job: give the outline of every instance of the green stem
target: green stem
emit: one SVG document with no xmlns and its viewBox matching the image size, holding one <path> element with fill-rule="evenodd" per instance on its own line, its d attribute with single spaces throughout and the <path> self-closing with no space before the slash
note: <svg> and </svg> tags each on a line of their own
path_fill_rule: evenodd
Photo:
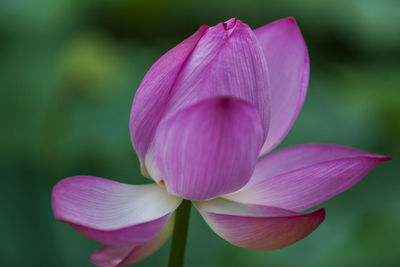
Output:
<svg viewBox="0 0 400 267">
<path fill-rule="evenodd" d="M 183 267 L 184 261 L 185 247 L 186 243 L 190 212 L 191 206 L 191 202 L 188 200 L 184 200 L 180 205 L 176 211 L 175 223 L 173 231 L 172 243 L 171 246 L 169 262 L 168 267 Z"/>
</svg>

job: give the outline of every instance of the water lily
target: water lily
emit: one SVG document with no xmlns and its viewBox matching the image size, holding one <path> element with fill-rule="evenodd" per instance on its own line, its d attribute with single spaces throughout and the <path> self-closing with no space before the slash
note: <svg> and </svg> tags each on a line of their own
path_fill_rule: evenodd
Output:
<svg viewBox="0 0 400 267">
<path fill-rule="evenodd" d="M 321 203 L 353 186 L 374 167 L 390 158 L 343 146 L 316 144 L 295 146 L 269 154 L 285 137 L 293 124 L 304 102 L 309 78 L 309 61 L 307 48 L 294 18 L 285 18 L 266 25 L 253 31 L 241 21 L 232 19 L 213 27 L 203 26 L 191 36 L 166 53 L 153 65 L 144 78 L 133 100 L 130 124 L 132 142 L 140 160 L 143 175 L 155 181 L 145 185 L 129 185 L 102 178 L 87 176 L 74 176 L 61 181 L 53 188 L 52 203 L 56 218 L 71 225 L 82 234 L 105 245 L 91 256 L 90 260 L 99 266 L 124 266 L 142 260 L 163 245 L 173 231 L 172 249 L 183 247 L 191 201 L 209 225 L 220 237 L 237 246 L 257 250 L 271 250 L 285 247 L 306 237 L 320 225 L 326 216 L 323 208 L 305 214 L 301 212 Z M 174 257 L 177 266 L 182 264 L 182 254 Z"/>
</svg>

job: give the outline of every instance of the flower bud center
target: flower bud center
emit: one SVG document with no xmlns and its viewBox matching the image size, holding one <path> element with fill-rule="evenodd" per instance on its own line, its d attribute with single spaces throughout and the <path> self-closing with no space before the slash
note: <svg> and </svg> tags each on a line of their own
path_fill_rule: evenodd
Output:
<svg viewBox="0 0 400 267">
<path fill-rule="evenodd" d="M 237 20 L 237 18 L 231 18 L 231 19 L 224 22 L 224 27 L 228 34 L 229 36 L 235 28 Z"/>
</svg>

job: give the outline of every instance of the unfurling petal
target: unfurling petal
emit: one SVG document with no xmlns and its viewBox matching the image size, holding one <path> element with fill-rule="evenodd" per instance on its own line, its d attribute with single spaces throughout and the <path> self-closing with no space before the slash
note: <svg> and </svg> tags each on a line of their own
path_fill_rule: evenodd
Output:
<svg viewBox="0 0 400 267">
<path fill-rule="evenodd" d="M 307 48 L 299 28 L 293 18 L 285 18 L 273 22 L 257 29 L 254 32 L 262 46 L 269 70 L 271 102 L 270 103 L 271 107 L 270 128 L 268 133 L 268 137 L 262 149 L 261 154 L 264 154 L 270 151 L 280 143 L 287 134 L 295 121 L 305 99 L 309 77 L 309 61 Z"/>
<path fill-rule="evenodd" d="M 269 125 L 270 109 L 268 79 L 268 72 L 265 58 L 260 44 L 250 27 L 239 20 L 234 18 L 224 23 L 220 23 L 215 26 L 208 29 L 199 41 L 182 70 L 180 75 L 175 84 L 175 90 L 169 103 L 169 111 L 173 113 L 177 110 L 188 105 L 202 100 L 206 98 L 224 96 L 235 97 L 250 102 L 258 108 L 264 129 L 266 135 Z"/>
<path fill-rule="evenodd" d="M 209 201 L 193 203 L 194 204 L 208 224 L 219 236 L 236 246 L 256 250 L 270 250 L 282 248 L 298 241 L 306 237 L 312 232 L 321 224 L 325 217 L 325 212 L 323 208 L 307 214 L 302 214 L 278 208 L 258 205 L 246 205 L 223 199 L 214 199 Z"/>
<path fill-rule="evenodd" d="M 144 159 L 149 146 L 153 139 L 156 127 L 164 114 L 172 89 L 182 67 L 206 29 L 207 27 L 203 26 L 191 36 L 170 50 L 158 60 L 154 64 L 147 73 L 136 93 L 131 110 L 130 124 L 130 128 L 132 143 L 142 163 Z"/>
<path fill-rule="evenodd" d="M 125 247 L 118 247 L 106 245 L 94 253 L 90 257 L 90 261 L 100 267 L 120 267 L 129 265 L 140 261 L 144 259 L 152 254 L 160 248 L 168 239 L 172 231 L 173 227 L 173 217 L 171 217 L 160 232 L 157 235 L 157 236 L 143 244 L 137 246 Z"/>
<path fill-rule="evenodd" d="M 88 237 L 108 245 L 119 246 L 133 246 L 142 244 L 154 238 L 160 231 L 172 213 L 180 203 L 181 199 L 167 194 L 164 189 L 154 184 L 142 185 L 136 186 L 119 183 L 114 181 L 96 177 L 86 176 L 77 176 L 64 179 L 54 187 L 52 195 L 52 204 L 56 219 L 63 221 L 71 225 L 80 232 Z"/>
<path fill-rule="evenodd" d="M 324 145 L 312 144 L 293 147 L 281 150 L 261 159 L 257 163 L 256 168 L 248 184 L 239 191 L 223 197 L 233 200 L 244 203 L 275 206 L 296 211 L 301 211 L 321 203 L 350 188 L 375 167 L 381 163 L 390 159 L 389 157 L 373 154 L 347 147 L 334 145 Z"/>
<path fill-rule="evenodd" d="M 157 163 L 165 181 L 168 191 L 188 199 L 199 200 L 209 199 L 222 194 L 236 191 L 246 184 L 254 169 L 258 153 L 263 141 L 263 131 L 257 109 L 252 105 L 241 100 L 229 98 L 213 98 L 201 102 L 182 110 L 171 117 L 161 122 L 156 136 L 155 147 Z"/>
</svg>

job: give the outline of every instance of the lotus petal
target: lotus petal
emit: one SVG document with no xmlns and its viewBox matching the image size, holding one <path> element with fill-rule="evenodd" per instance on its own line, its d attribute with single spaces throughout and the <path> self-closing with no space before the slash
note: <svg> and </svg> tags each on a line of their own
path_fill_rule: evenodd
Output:
<svg viewBox="0 0 400 267">
<path fill-rule="evenodd" d="M 56 219 L 63 221 L 71 225 L 84 235 L 105 244 L 116 246 L 133 246 L 142 244 L 154 238 L 161 230 L 167 221 L 173 211 L 177 208 L 182 200 L 174 196 L 168 195 L 164 189 L 155 184 L 139 185 L 137 186 L 119 183 L 111 180 L 96 177 L 86 176 L 76 176 L 62 180 L 54 187 L 52 195 L 52 203 Z"/>
<path fill-rule="evenodd" d="M 390 159 L 389 157 L 373 154 L 347 147 L 334 145 L 328 145 L 312 144 L 298 146 L 281 150 L 261 159 L 257 163 L 256 168 L 249 182 L 245 187 L 238 191 L 225 197 L 229 199 L 244 203 L 276 206 L 286 209 L 297 211 L 301 211 L 321 203 L 350 188 L 375 167 L 381 163 Z"/>
<path fill-rule="evenodd" d="M 271 112 L 270 117 L 270 127 L 267 139 L 260 154 L 264 154 L 270 151 L 280 143 L 288 133 L 296 119 L 305 99 L 309 77 L 309 61 L 307 48 L 299 28 L 293 18 L 286 18 L 278 20 L 259 28 L 254 31 L 262 47 L 268 65 L 270 86 L 270 108 Z"/>
<path fill-rule="evenodd" d="M 304 238 L 314 231 L 322 222 L 325 217 L 325 213 L 324 209 L 320 209 L 311 213 L 303 214 L 274 207 L 255 205 L 246 205 L 219 198 L 203 202 L 196 202 L 195 205 L 209 226 L 221 237 L 234 245 L 248 249 L 259 250 L 272 250 L 282 248 L 292 244 Z"/>
<path fill-rule="evenodd" d="M 229 98 L 214 98 L 205 100 L 178 112 L 174 116 L 162 121 L 158 129 L 155 143 L 157 162 L 169 192 L 188 199 L 201 200 L 212 198 L 225 193 L 236 191 L 246 184 L 254 169 L 258 153 L 261 147 L 263 138 L 263 131 L 257 109 L 252 105 L 241 100 Z"/>
</svg>

